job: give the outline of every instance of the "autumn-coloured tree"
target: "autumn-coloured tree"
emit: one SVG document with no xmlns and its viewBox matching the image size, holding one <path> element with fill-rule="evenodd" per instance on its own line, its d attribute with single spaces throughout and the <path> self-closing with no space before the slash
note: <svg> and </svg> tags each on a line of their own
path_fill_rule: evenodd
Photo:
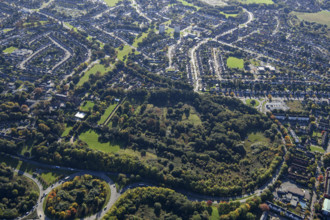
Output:
<svg viewBox="0 0 330 220">
<path fill-rule="evenodd" d="M 269 211 L 270 210 L 269 206 L 265 203 L 261 204 L 260 203 L 259 208 L 263 211 Z"/>
</svg>

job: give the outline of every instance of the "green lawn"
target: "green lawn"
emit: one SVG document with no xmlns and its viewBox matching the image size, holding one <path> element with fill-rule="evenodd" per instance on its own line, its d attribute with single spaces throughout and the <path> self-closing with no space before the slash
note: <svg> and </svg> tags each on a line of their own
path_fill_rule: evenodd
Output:
<svg viewBox="0 0 330 220">
<path fill-rule="evenodd" d="M 104 65 L 100 64 L 95 64 L 94 66 L 87 71 L 85 72 L 84 77 L 83 75 L 81 79 L 80 77 L 80 80 L 77 85 L 77 86 L 81 86 L 86 82 L 89 80 L 89 76 L 92 74 L 96 74 L 94 73 L 99 72 L 103 75 L 106 72 L 110 71 L 113 68 L 109 67 L 105 67 Z"/>
<path fill-rule="evenodd" d="M 118 145 L 113 145 L 108 142 L 106 143 L 100 143 L 98 140 L 99 136 L 95 131 L 91 130 L 88 131 L 80 134 L 79 139 L 87 143 L 88 146 L 92 149 L 99 150 L 107 153 L 112 152 L 116 152 L 120 150 L 120 146 Z"/>
<path fill-rule="evenodd" d="M 312 152 L 317 152 L 324 153 L 325 151 L 323 148 L 313 145 L 310 146 Z"/>
<path fill-rule="evenodd" d="M 271 0 L 240 0 L 238 1 L 244 4 L 273 4 L 275 3 Z"/>
<path fill-rule="evenodd" d="M 99 124 L 103 124 L 108 117 L 112 112 L 117 105 L 117 103 L 115 104 L 113 104 L 108 107 L 105 111 L 103 115 L 101 117 L 98 123 Z"/>
<path fill-rule="evenodd" d="M 7 53 L 11 54 L 12 53 L 16 50 L 18 49 L 18 48 L 11 46 L 13 47 L 5 48 L 7 49 L 3 50 L 3 53 Z"/>
<path fill-rule="evenodd" d="M 66 22 L 65 21 L 65 25 L 69 27 L 69 28 L 75 30 L 73 31 L 78 32 L 77 28 L 71 25 L 70 23 Z"/>
<path fill-rule="evenodd" d="M 245 60 L 234 57 L 229 57 L 227 60 L 227 66 L 230 68 L 234 68 L 243 69 L 244 67 L 244 61 Z"/>
<path fill-rule="evenodd" d="M 120 0 L 104 0 L 106 4 L 110 7 L 112 7 L 116 5 Z"/>
<path fill-rule="evenodd" d="M 329 27 L 330 27 L 330 11 L 324 11 L 326 10 L 315 13 L 311 13 L 293 12 L 300 20 L 304 20 L 310 22 L 314 22 L 326 25 Z"/>
<path fill-rule="evenodd" d="M 255 107 L 259 105 L 259 101 L 254 99 L 247 99 L 246 102 L 246 104 L 250 106 Z M 253 106 L 251 103 L 252 100 L 256 101 L 255 102 L 255 103 Z"/>
<path fill-rule="evenodd" d="M 45 180 L 45 183 L 46 187 L 47 187 L 54 183 L 64 176 L 64 174 L 62 173 L 56 172 L 52 172 L 48 171 L 50 172 L 44 172 L 40 174 L 41 180 L 42 178 L 44 182 Z"/>
<path fill-rule="evenodd" d="M 129 56 L 127 55 L 132 52 L 132 48 L 128 45 L 125 45 L 121 51 L 119 48 L 116 48 L 117 53 L 117 57 L 119 60 L 124 61 L 124 56 L 125 56 Z M 137 54 L 139 53 L 135 51 L 135 54 Z M 127 57 L 126 57 L 125 62 L 127 59 Z"/>
<path fill-rule="evenodd" d="M 66 127 L 64 131 L 65 132 L 63 132 L 61 137 L 66 137 L 68 135 L 72 128 L 72 126 L 67 126 L 66 124 Z"/>
<path fill-rule="evenodd" d="M 12 28 L 6 28 L 2 30 L 4 31 L 2 32 L 6 33 L 14 29 Z"/>
<path fill-rule="evenodd" d="M 147 36 L 150 30 L 146 31 L 148 32 L 143 32 L 141 36 L 135 39 L 132 45 L 133 46 L 137 48 L 138 48 L 138 43 L 142 42 Z"/>
<path fill-rule="evenodd" d="M 88 112 L 90 109 L 92 110 L 95 104 L 93 103 L 95 102 L 89 101 L 85 101 L 87 102 L 83 102 L 83 103 L 80 107 L 80 111 Z"/>
<path fill-rule="evenodd" d="M 201 8 L 197 6 L 195 6 L 195 5 L 184 0 L 177 0 L 180 2 L 184 5 L 187 6 L 194 7 L 198 10 Z"/>
<path fill-rule="evenodd" d="M 197 114 L 195 110 L 196 109 L 192 109 L 190 112 L 188 119 L 186 118 L 185 114 L 183 114 L 182 119 L 182 121 L 186 122 L 190 122 L 191 124 L 196 125 L 194 126 L 201 125 L 202 123 L 202 122 L 200 118 Z"/>
<path fill-rule="evenodd" d="M 220 219 L 220 218 L 217 207 L 213 206 L 212 207 L 212 213 L 210 219 L 211 220 L 216 220 Z"/>
<path fill-rule="evenodd" d="M 226 18 L 231 17 L 236 17 L 239 15 L 237 14 L 229 14 L 222 12 L 219 13 L 222 14 L 226 16 Z"/>
<path fill-rule="evenodd" d="M 285 104 L 291 109 L 289 110 L 295 111 L 299 111 L 299 112 L 304 110 L 304 108 L 302 104 L 301 105 L 301 101 L 295 100 L 293 101 L 286 101 Z"/>
</svg>

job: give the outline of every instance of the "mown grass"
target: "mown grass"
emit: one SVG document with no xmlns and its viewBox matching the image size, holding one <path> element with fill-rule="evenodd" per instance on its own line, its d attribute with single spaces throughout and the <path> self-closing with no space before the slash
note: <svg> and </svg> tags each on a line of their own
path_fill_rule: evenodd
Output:
<svg viewBox="0 0 330 220">
<path fill-rule="evenodd" d="M 68 135 L 72 128 L 72 126 L 70 126 L 66 125 L 66 127 L 64 131 L 61 136 L 62 137 L 66 137 Z"/>
<path fill-rule="evenodd" d="M 289 110 L 296 111 L 303 111 L 304 109 L 302 103 L 301 105 L 301 101 L 295 100 L 293 101 L 286 101 L 285 104 L 291 109 Z"/>
<path fill-rule="evenodd" d="M 77 28 L 71 25 L 70 23 L 66 22 L 65 21 L 65 25 L 69 27 L 69 28 L 75 32 L 78 32 Z"/>
<path fill-rule="evenodd" d="M 236 17 L 239 15 L 237 14 L 229 14 L 222 12 L 219 13 L 225 15 L 226 18 L 232 17 Z"/>
<path fill-rule="evenodd" d="M 124 45 L 122 49 L 118 48 L 116 48 L 117 54 L 117 59 L 121 61 L 126 61 L 128 56 L 128 54 L 132 52 L 132 47 L 131 47 L 128 45 Z M 136 52 L 135 50 L 135 54 L 138 54 L 137 50 Z"/>
<path fill-rule="evenodd" d="M 114 104 L 112 104 L 109 106 L 108 107 L 105 111 L 104 114 L 103 114 L 98 122 L 98 124 L 103 124 L 105 121 L 109 116 L 118 104 L 116 103 Z"/>
<path fill-rule="evenodd" d="M 244 67 L 244 61 L 245 60 L 234 57 L 229 57 L 227 60 L 227 66 L 230 68 L 234 68 L 243 69 Z"/>
<path fill-rule="evenodd" d="M 182 117 L 182 121 L 186 122 L 190 122 L 191 124 L 196 125 L 194 126 L 201 125 L 202 123 L 202 122 L 200 118 L 196 112 L 195 109 L 191 109 L 190 112 L 188 119 L 185 114 Z"/>
<path fill-rule="evenodd" d="M 18 49 L 18 48 L 11 46 L 13 47 L 9 47 L 4 50 L 3 49 L 3 53 L 7 53 L 10 54 L 14 52 L 14 51 Z"/>
<path fill-rule="evenodd" d="M 247 99 L 246 102 L 246 104 L 250 106 L 255 107 L 259 105 L 259 101 L 254 99 Z M 252 100 L 256 101 L 255 102 L 255 103 L 253 106 L 251 103 Z"/>
<path fill-rule="evenodd" d="M 310 148 L 311 148 L 311 152 L 318 152 L 323 153 L 326 151 L 322 148 L 314 145 L 311 145 Z"/>
<path fill-rule="evenodd" d="M 89 101 L 83 102 L 83 105 L 80 106 L 80 111 L 88 112 L 91 108 L 92 110 L 95 104 L 93 103 L 95 102 Z"/>
<path fill-rule="evenodd" d="M 213 206 L 212 207 L 212 213 L 210 219 L 211 220 L 219 220 L 220 218 L 219 213 L 217 207 Z"/>
<path fill-rule="evenodd" d="M 325 10 L 315 13 L 311 13 L 293 12 L 294 16 L 295 14 L 300 20 L 304 20 L 310 22 L 315 22 L 320 24 L 327 25 L 329 28 L 330 26 L 330 11 L 326 11 Z"/>
<path fill-rule="evenodd" d="M 271 0 L 240 0 L 238 1 L 244 4 L 273 4 L 275 3 Z"/>
<path fill-rule="evenodd" d="M 114 145 L 108 142 L 106 143 L 102 143 L 98 141 L 99 136 L 95 131 L 91 130 L 85 132 L 80 134 L 79 138 L 80 140 L 86 142 L 89 147 L 89 148 L 102 151 L 106 153 L 116 152 L 120 150 L 120 146 L 118 145 Z"/>
<path fill-rule="evenodd" d="M 81 86 L 86 82 L 89 80 L 89 76 L 92 74 L 94 74 L 98 72 L 100 72 L 102 76 L 105 72 L 112 70 L 111 69 L 113 68 L 109 67 L 105 67 L 104 65 L 100 64 L 95 64 L 94 66 L 87 71 L 85 73 L 80 79 L 80 80 L 77 85 L 77 86 Z"/>
<path fill-rule="evenodd" d="M 198 10 L 201 8 L 197 6 L 184 0 L 177 0 L 180 2 L 184 5 L 187 6 L 194 7 Z"/>
<path fill-rule="evenodd" d="M 106 4 L 110 7 L 116 6 L 115 5 L 119 2 L 121 1 L 119 0 L 104 0 Z"/>
</svg>

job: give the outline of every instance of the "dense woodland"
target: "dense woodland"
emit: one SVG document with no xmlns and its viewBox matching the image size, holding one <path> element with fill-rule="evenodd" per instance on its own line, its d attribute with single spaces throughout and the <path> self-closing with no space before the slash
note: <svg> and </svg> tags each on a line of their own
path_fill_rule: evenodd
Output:
<svg viewBox="0 0 330 220">
<path fill-rule="evenodd" d="M 91 175 L 86 174 L 82 176 L 76 176 L 72 181 L 68 181 L 64 183 L 59 187 L 54 189 L 48 194 L 47 199 L 46 207 L 45 211 L 48 216 L 53 219 L 72 219 L 79 218 L 95 213 L 101 209 L 106 200 L 107 196 L 110 192 L 106 185 L 106 182 L 102 181 L 91 176 Z"/>
<path fill-rule="evenodd" d="M 23 176 L 20 176 L 13 172 L 5 163 L 1 163 L 0 166 L 0 219 L 13 219 L 18 217 L 22 215 L 31 210 L 36 203 L 39 196 L 38 188 L 36 184 L 31 180 Z"/>
<path fill-rule="evenodd" d="M 186 197 L 172 190 L 164 188 L 150 187 L 146 187 L 144 188 L 138 188 L 131 190 L 127 191 L 115 204 L 110 210 L 105 217 L 105 219 L 113 219 L 111 220 L 120 219 L 188 219 L 209 219 L 209 214 L 206 209 L 201 203 L 197 202 L 193 202 L 189 201 Z"/>
<path fill-rule="evenodd" d="M 100 134 L 99 142 L 116 142 L 121 143 L 121 149 L 131 149 L 138 153 L 139 157 L 130 155 L 106 153 L 89 149 L 87 145 L 74 145 L 59 143 L 54 143 L 47 146 L 40 145 L 33 148 L 32 153 L 39 161 L 76 167 L 134 174 L 160 182 L 172 187 L 181 187 L 201 193 L 221 196 L 238 195 L 246 192 L 250 192 L 268 180 L 281 160 L 282 150 L 280 146 L 280 135 L 277 130 L 277 125 L 273 124 L 267 117 L 260 114 L 255 110 L 234 99 L 221 96 L 215 96 L 201 95 L 187 91 L 162 89 L 150 92 L 143 90 L 137 90 L 121 94 L 126 96 L 126 101 L 121 105 L 112 119 L 109 126 L 103 126 L 94 129 Z M 73 135 L 78 135 L 82 132 L 91 129 L 92 123 L 88 118 L 84 122 L 76 123 L 73 128 Z M 102 96 L 118 96 L 118 90 L 107 90 Z"/>
<path fill-rule="evenodd" d="M 195 220 L 209 219 L 216 208 L 219 214 L 219 219 L 227 220 L 232 219 L 251 220 L 256 219 L 261 215 L 262 211 L 267 210 L 268 206 L 261 202 L 269 199 L 272 195 L 268 189 L 263 192 L 260 197 L 255 197 L 248 199 L 244 204 L 237 201 L 226 202 L 224 201 L 216 205 L 213 204 L 212 201 L 202 202 L 193 202 L 189 200 L 185 196 L 170 189 L 153 187 L 144 187 L 127 191 L 114 205 L 105 216 L 105 219 L 119 220 L 124 219 L 197 219 Z"/>
</svg>

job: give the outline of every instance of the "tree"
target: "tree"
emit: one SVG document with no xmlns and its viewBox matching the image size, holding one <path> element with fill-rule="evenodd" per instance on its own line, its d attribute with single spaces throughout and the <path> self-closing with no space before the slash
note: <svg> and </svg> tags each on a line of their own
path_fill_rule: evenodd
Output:
<svg viewBox="0 0 330 220">
<path fill-rule="evenodd" d="M 271 94 L 267 94 L 269 95 L 267 96 L 270 102 L 272 102 L 272 95 Z"/>
<path fill-rule="evenodd" d="M 269 206 L 265 203 L 261 204 L 260 203 L 259 208 L 263 211 L 269 211 L 270 210 Z"/>
</svg>

